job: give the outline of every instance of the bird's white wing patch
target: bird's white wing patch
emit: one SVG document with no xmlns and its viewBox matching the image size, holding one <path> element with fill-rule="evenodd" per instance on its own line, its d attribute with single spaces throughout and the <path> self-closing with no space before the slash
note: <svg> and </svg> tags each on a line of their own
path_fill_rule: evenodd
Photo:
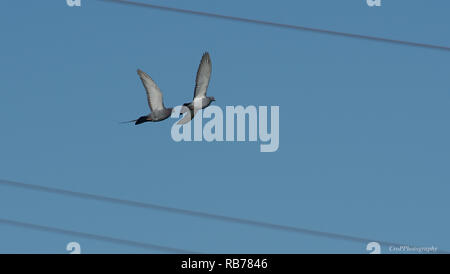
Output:
<svg viewBox="0 0 450 274">
<path fill-rule="evenodd" d="M 196 84 L 194 94 L 194 98 L 201 98 L 206 97 L 206 94 L 210 79 L 212 69 L 212 65 L 209 54 L 207 52 L 203 54 L 197 73 L 196 80 Z"/>
<path fill-rule="evenodd" d="M 159 88 L 150 76 L 146 73 L 139 69 L 138 70 L 137 72 L 146 90 L 148 103 L 150 108 L 152 112 L 165 109 L 164 108 L 163 99 L 161 90 Z"/>
</svg>

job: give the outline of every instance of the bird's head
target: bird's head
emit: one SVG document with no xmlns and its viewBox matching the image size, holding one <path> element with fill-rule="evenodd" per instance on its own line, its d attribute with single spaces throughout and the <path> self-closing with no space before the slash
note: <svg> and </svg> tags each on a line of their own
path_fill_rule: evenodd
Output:
<svg viewBox="0 0 450 274">
<path fill-rule="evenodd" d="M 215 97 L 211 96 L 210 99 L 212 101 L 216 101 Z"/>
</svg>

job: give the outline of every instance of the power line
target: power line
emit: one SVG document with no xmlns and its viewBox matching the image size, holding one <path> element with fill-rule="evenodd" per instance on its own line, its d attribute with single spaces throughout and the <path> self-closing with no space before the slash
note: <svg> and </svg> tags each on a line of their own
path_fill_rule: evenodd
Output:
<svg viewBox="0 0 450 274">
<path fill-rule="evenodd" d="M 153 244 L 147 243 L 143 243 L 135 241 L 127 240 L 116 238 L 88 233 L 75 231 L 52 227 L 39 225 L 30 223 L 21 222 L 13 220 L 0 218 L 0 224 L 8 225 L 47 232 L 50 232 L 59 234 L 85 238 L 118 244 L 136 247 L 141 248 L 154 250 L 158 250 L 163 252 L 178 253 L 184 253 L 188 254 L 193 253 L 198 253 L 192 251 Z"/>
<path fill-rule="evenodd" d="M 403 45 L 415 47 L 439 50 L 450 51 L 450 47 L 446 46 L 431 44 L 387 38 L 367 35 L 350 33 L 330 30 L 296 25 L 286 24 L 268 21 L 246 18 L 226 15 L 214 13 L 192 10 L 163 6 L 146 3 L 123 0 L 100 0 L 98 1 L 111 2 L 126 5 L 148 8 L 177 13 L 193 15 L 226 20 L 242 22 L 248 23 L 268 26 L 299 31 L 303 31 L 319 33 L 350 38 L 375 41 L 387 43 Z"/>
<path fill-rule="evenodd" d="M 0 180 L 0 185 L 5 185 L 42 192 L 74 197 L 93 200 L 128 206 L 132 207 L 149 209 L 183 215 L 208 219 L 212 219 L 226 222 L 252 226 L 261 228 L 308 235 L 355 242 L 368 244 L 367 243 L 375 241 L 383 245 L 394 246 L 407 246 L 407 244 L 402 244 L 359 237 L 321 231 L 272 223 L 246 219 L 209 213 L 184 209 L 180 208 L 170 207 L 155 204 L 121 199 L 92 194 L 54 188 L 37 185 L 8 181 L 4 180 Z"/>
</svg>

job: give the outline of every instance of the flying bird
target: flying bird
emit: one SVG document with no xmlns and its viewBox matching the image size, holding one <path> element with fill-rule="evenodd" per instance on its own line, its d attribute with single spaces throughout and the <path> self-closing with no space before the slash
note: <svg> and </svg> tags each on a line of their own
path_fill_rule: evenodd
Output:
<svg viewBox="0 0 450 274">
<path fill-rule="evenodd" d="M 196 77 L 196 83 L 194 91 L 194 96 L 192 102 L 186 103 L 183 106 L 179 114 L 188 113 L 176 124 L 185 124 L 192 120 L 195 115 L 199 109 L 203 109 L 209 106 L 216 99 L 213 97 L 207 97 L 206 95 L 210 79 L 212 69 L 212 65 L 209 53 L 205 52 L 202 57 L 201 61 L 199 65 Z"/>
<path fill-rule="evenodd" d="M 164 106 L 162 92 L 150 76 L 146 73 L 139 69 L 138 68 L 137 72 L 144 86 L 146 91 L 148 104 L 150 108 L 151 113 L 145 116 L 142 116 L 135 120 L 129 121 L 130 122 L 135 122 L 135 125 L 141 124 L 147 122 L 156 122 L 161 121 L 166 119 L 170 116 L 172 112 L 172 108 L 167 108 Z"/>
</svg>

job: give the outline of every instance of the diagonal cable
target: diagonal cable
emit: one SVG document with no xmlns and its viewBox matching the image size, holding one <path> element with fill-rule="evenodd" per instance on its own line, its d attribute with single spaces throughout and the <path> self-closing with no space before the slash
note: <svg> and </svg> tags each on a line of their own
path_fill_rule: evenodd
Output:
<svg viewBox="0 0 450 274">
<path fill-rule="evenodd" d="M 225 20 L 262 25 L 299 31 L 305 31 L 349 38 L 367 40 L 387 43 L 407 46 L 432 49 L 437 50 L 450 51 L 450 47 L 448 46 L 439 45 L 424 43 L 394 39 L 368 35 L 351 33 L 318 28 L 309 27 L 298 25 L 287 24 L 268 21 L 233 16 L 214 13 L 193 10 L 170 7 L 147 3 L 124 0 L 98 0 L 101 1 L 115 3 L 126 5 L 146 8 L 172 12 L 182 14 L 186 14 Z"/>
<path fill-rule="evenodd" d="M 193 251 L 182 249 L 163 246 L 154 244 L 138 242 L 136 241 L 115 238 L 107 236 L 88 233 L 52 227 L 29 223 L 8 219 L 0 218 L 0 224 L 8 225 L 18 227 L 41 231 L 54 233 L 96 240 L 107 242 L 135 247 L 172 253 L 187 253 L 185 254 L 198 253 Z"/>
<path fill-rule="evenodd" d="M 383 245 L 392 246 L 411 246 L 413 245 L 403 244 L 360 237 L 321 231 L 298 227 L 290 226 L 267 222 L 253 220 L 235 217 L 221 215 L 210 213 L 166 206 L 156 204 L 122 199 L 87 193 L 79 192 L 43 186 L 10 181 L 4 180 L 0 180 L 0 185 L 3 185 L 49 193 L 99 201 L 139 208 L 149 209 L 183 215 L 208 219 L 212 219 L 232 223 L 268 229 L 314 236 L 361 243 L 377 242 Z M 441 250 L 441 252 L 447 252 L 445 251 Z"/>
</svg>

